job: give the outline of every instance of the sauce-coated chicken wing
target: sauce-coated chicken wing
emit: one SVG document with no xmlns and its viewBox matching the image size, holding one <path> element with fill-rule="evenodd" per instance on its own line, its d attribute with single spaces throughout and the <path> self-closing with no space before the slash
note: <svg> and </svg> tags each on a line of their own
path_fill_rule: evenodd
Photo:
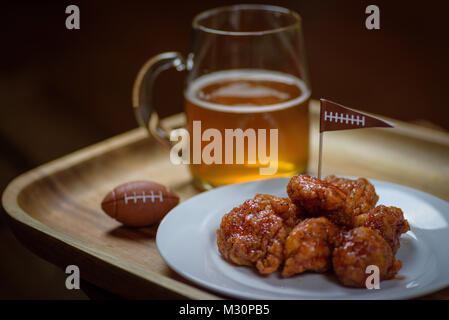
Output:
<svg viewBox="0 0 449 320">
<path fill-rule="evenodd" d="M 387 207 L 383 205 L 380 205 L 366 213 L 359 215 L 355 219 L 355 227 L 363 226 L 374 230 L 380 234 L 385 239 L 392 249 L 394 255 L 400 247 L 400 235 L 410 230 L 408 222 L 404 217 L 402 210 L 393 206 Z"/>
<path fill-rule="evenodd" d="M 325 216 L 334 223 L 346 225 L 352 223 L 352 219 L 344 215 L 344 208 L 346 197 L 345 193 L 338 188 L 321 180 L 304 174 L 300 174 L 292 177 L 287 187 L 287 192 L 289 197 L 297 206 L 305 209 L 308 215 L 314 217 Z"/>
<path fill-rule="evenodd" d="M 345 207 L 345 213 L 355 216 L 368 211 L 374 208 L 379 198 L 375 191 L 374 187 L 367 179 L 363 178 L 359 178 L 354 180 L 350 179 L 337 177 L 332 175 L 326 177 L 323 181 L 337 187 L 346 194 Z"/>
<path fill-rule="evenodd" d="M 378 197 L 372 184 L 367 180 L 363 178 L 355 180 L 330 176 L 322 180 L 306 175 L 301 174 L 292 177 L 287 187 L 287 192 L 292 201 L 299 206 L 304 208 L 310 216 L 325 216 L 334 223 L 351 229 L 354 225 L 354 219 L 357 215 L 367 211 L 373 208 L 377 202 Z"/>
<path fill-rule="evenodd" d="M 370 274 L 366 272 L 368 266 L 373 265 L 378 266 L 380 280 L 384 280 L 393 278 L 401 267 L 401 262 L 395 259 L 391 248 L 384 238 L 375 231 L 369 228 L 363 227 L 358 227 L 342 234 L 336 243 L 336 246 L 333 252 L 332 259 L 333 269 L 339 280 L 343 285 L 351 287 L 359 287 L 361 288 L 366 286 L 366 279 Z"/>
<path fill-rule="evenodd" d="M 266 194 L 257 194 L 254 199 L 258 202 L 264 207 L 270 205 L 276 214 L 283 219 L 285 225 L 291 229 L 298 223 L 298 219 L 303 218 L 304 214 L 303 209 L 297 206 L 288 198 L 283 198 Z"/>
<path fill-rule="evenodd" d="M 241 205 L 233 209 L 223 217 L 220 227 L 217 231 L 217 243 L 220 252 L 225 259 L 239 265 L 255 266 L 261 274 L 268 274 L 277 270 L 283 261 L 283 251 L 285 239 L 292 228 L 299 220 L 301 212 L 296 210 L 296 206 L 288 199 L 265 195 L 258 195 L 253 199 L 247 200 Z"/>
<path fill-rule="evenodd" d="M 335 238 L 339 230 L 334 224 L 324 217 L 318 218 L 311 218 L 303 220 L 291 231 L 286 240 L 285 244 L 284 255 L 286 259 L 282 273 L 283 276 L 288 276 L 306 271 L 325 272 L 331 267 L 331 255 Z"/>
</svg>

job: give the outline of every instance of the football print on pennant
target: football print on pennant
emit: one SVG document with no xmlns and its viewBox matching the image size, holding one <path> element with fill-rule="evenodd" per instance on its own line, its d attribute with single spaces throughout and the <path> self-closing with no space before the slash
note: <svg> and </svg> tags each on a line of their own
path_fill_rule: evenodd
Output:
<svg viewBox="0 0 449 320">
<path fill-rule="evenodd" d="M 325 99 L 320 99 L 321 104 L 320 125 L 320 132 L 342 130 L 377 127 L 393 127 L 393 125 L 387 122 L 346 107 Z"/>
</svg>

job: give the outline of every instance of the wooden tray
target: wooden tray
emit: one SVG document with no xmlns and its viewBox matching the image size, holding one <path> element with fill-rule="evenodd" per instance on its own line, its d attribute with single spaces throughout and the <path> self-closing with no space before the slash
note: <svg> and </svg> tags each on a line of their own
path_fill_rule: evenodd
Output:
<svg viewBox="0 0 449 320">
<path fill-rule="evenodd" d="M 214 299 L 220 297 L 185 280 L 170 269 L 160 257 L 154 241 L 157 227 L 135 229 L 123 227 L 103 213 L 100 208 L 101 200 L 107 192 L 117 185 L 135 179 L 155 180 L 172 188 L 185 200 L 199 192 L 192 186 L 188 169 L 183 166 L 174 166 L 168 160 L 170 151 L 148 137 L 144 129 L 136 129 L 71 154 L 30 171 L 13 180 L 3 194 L 3 205 L 9 215 L 13 232 L 22 243 L 40 256 L 64 268 L 71 263 L 79 266 L 82 278 L 126 298 L 169 298 Z M 398 183 L 426 191 L 449 201 L 449 134 L 396 121 L 396 129 L 369 129 L 326 133 L 324 139 L 324 173 L 369 177 Z M 311 101 L 312 129 L 310 172 L 314 173 L 316 168 L 318 128 L 318 102 Z M 182 124 L 184 119 L 182 113 L 164 120 L 165 125 Z M 449 298 L 449 288 L 427 297 L 434 298 Z"/>
</svg>

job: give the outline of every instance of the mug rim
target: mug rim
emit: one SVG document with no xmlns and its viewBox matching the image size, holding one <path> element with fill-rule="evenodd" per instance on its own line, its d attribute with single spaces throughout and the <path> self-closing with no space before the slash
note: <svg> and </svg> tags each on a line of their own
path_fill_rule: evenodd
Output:
<svg viewBox="0 0 449 320">
<path fill-rule="evenodd" d="M 205 32 L 219 35 L 240 36 L 256 36 L 276 33 L 285 31 L 291 29 L 299 28 L 301 23 L 301 16 L 297 12 L 280 6 L 260 4 L 237 4 L 235 5 L 223 6 L 211 9 L 201 12 L 195 16 L 192 22 L 192 26 L 194 29 L 198 29 Z M 276 12 L 292 16 L 294 18 L 294 22 L 285 26 L 281 27 L 257 31 L 229 31 L 212 28 L 202 25 L 199 21 L 207 17 L 226 11 L 232 11 L 243 10 L 257 10 L 269 12 Z"/>
</svg>

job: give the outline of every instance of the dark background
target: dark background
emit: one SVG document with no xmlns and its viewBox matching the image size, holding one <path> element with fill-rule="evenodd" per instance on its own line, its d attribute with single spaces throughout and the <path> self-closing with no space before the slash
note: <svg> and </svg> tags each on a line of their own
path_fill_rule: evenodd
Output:
<svg viewBox="0 0 449 320">
<path fill-rule="evenodd" d="M 206 9 L 240 2 L 211 0 L 207 1 L 15 1 L 10 4 L 2 4 L 0 26 L 1 41 L 0 78 L 0 191 L 17 175 L 36 166 L 80 148 L 133 128 L 136 124 L 131 107 L 131 90 L 137 71 L 149 57 L 164 51 L 188 52 L 191 20 L 195 14 Z M 448 35 L 448 10 L 443 1 L 408 2 L 404 1 L 293 1 L 256 2 L 280 5 L 298 11 L 302 16 L 313 98 L 326 97 L 352 107 L 444 130 L 449 129 L 448 86 L 449 58 Z M 3 211 L 0 215 L 0 298 L 85 298 L 84 293 L 65 290 L 64 285 L 65 276 L 62 271 L 28 252 L 12 236 L 5 223 L 5 215 Z M 182 111 L 182 74 L 169 70 L 161 76 L 156 88 L 158 102 L 162 116 Z M 81 12 L 81 30 L 67 30 L 65 26 L 65 7 L 70 4 L 77 4 Z M 365 9 L 371 3 L 380 7 L 381 30 L 370 30 L 365 29 Z"/>
</svg>

